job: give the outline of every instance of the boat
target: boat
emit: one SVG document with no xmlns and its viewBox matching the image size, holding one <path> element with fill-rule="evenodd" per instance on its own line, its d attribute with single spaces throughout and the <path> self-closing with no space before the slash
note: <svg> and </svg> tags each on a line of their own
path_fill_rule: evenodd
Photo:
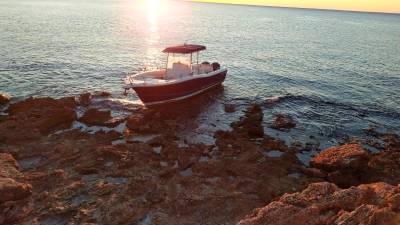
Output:
<svg viewBox="0 0 400 225">
<path fill-rule="evenodd" d="M 207 62 L 199 63 L 199 53 L 206 50 L 206 46 L 190 44 L 184 44 L 165 48 L 162 52 L 167 54 L 167 61 L 165 67 L 161 69 L 139 73 L 140 74 L 128 75 L 125 79 L 125 86 L 124 84 L 125 93 L 129 90 L 133 89 L 137 94 L 141 101 L 147 106 L 155 105 L 183 100 L 204 92 L 223 83 L 227 74 L 227 68 L 222 68 L 218 62 L 211 63 Z M 194 63 L 194 56 L 197 58 Z"/>
</svg>

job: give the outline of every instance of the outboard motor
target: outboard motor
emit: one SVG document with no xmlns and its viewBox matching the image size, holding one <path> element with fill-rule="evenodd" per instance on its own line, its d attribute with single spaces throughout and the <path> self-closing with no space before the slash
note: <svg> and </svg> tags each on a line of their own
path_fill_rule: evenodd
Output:
<svg viewBox="0 0 400 225">
<path fill-rule="evenodd" d="M 220 64 L 218 62 L 214 62 L 211 64 L 214 71 L 221 69 L 220 68 Z"/>
</svg>

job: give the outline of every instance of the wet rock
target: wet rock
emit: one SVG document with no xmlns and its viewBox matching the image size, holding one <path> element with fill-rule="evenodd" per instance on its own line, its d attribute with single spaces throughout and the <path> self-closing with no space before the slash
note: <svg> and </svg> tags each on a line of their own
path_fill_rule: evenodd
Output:
<svg viewBox="0 0 400 225">
<path fill-rule="evenodd" d="M 42 157 L 38 156 L 31 156 L 33 157 L 24 158 L 20 158 L 19 160 L 19 164 L 21 169 L 24 170 L 36 169 L 39 166 L 42 159 Z"/>
<path fill-rule="evenodd" d="M 10 178 L 6 178 L 0 177 L 0 193 L 2 193 L 0 196 L 0 204 L 7 201 L 14 201 L 22 199 L 28 197 L 32 192 L 32 187 L 30 184 L 22 183 L 16 181 Z"/>
<path fill-rule="evenodd" d="M 140 115 L 134 115 L 130 116 L 127 120 L 126 126 L 131 130 L 138 133 L 142 134 L 146 134 L 156 132 L 158 133 L 163 130 L 162 129 L 160 126 L 158 130 L 155 126 L 157 125 L 157 121 L 150 121 L 149 123 L 145 116 L 138 114 Z"/>
<path fill-rule="evenodd" d="M 368 178 L 367 182 L 376 182 L 380 181 L 385 182 L 392 184 L 396 184 L 400 183 L 400 151 L 393 149 L 388 149 L 372 155 L 368 163 L 368 165 L 365 169 L 364 176 Z"/>
<path fill-rule="evenodd" d="M 18 165 L 16 161 L 11 154 L 4 153 L 0 153 L 0 204 L 7 201 L 16 201 L 25 198 L 31 194 L 32 188 L 30 184 L 22 183 L 16 181 L 15 179 L 21 178 L 21 175 L 18 169 Z"/>
<path fill-rule="evenodd" d="M 79 97 L 79 105 L 84 106 L 88 106 L 90 104 L 92 97 L 91 93 L 82 93 Z"/>
<path fill-rule="evenodd" d="M 142 125 L 144 121 L 144 120 L 143 116 L 139 115 L 134 115 L 130 116 L 127 120 L 127 124 L 126 124 L 128 128 L 132 130 L 136 130 L 140 129 L 140 128 Z"/>
<path fill-rule="evenodd" d="M 108 123 L 106 122 L 112 119 L 110 111 L 101 111 L 97 109 L 93 108 L 89 108 L 84 114 L 78 121 L 84 123 L 89 126 L 104 126 Z"/>
<path fill-rule="evenodd" d="M 364 175 L 370 173 L 368 166 L 368 162 L 370 155 L 361 145 L 357 144 L 346 144 L 341 146 L 333 147 L 329 148 L 323 151 L 310 160 L 310 166 L 320 169 L 327 174 L 327 179 L 331 182 L 335 183 L 341 187 L 348 187 L 353 185 L 357 185 L 370 179 Z"/>
<path fill-rule="evenodd" d="M 262 127 L 263 126 L 252 126 L 248 128 L 248 133 L 250 137 L 262 137 L 264 135 L 264 131 Z"/>
<path fill-rule="evenodd" d="M 386 149 L 391 151 L 394 152 L 394 151 L 399 152 L 400 150 L 400 137 L 398 135 L 391 133 L 386 134 L 382 135 L 382 139 L 385 143 L 385 147 Z"/>
<path fill-rule="evenodd" d="M 282 114 L 280 113 L 281 114 L 277 114 L 273 123 L 271 126 L 271 128 L 283 131 L 287 131 L 297 126 L 295 122 L 291 116 Z"/>
<path fill-rule="evenodd" d="M 0 177 L 4 177 L 7 178 L 11 177 L 12 178 L 16 178 L 21 176 L 19 171 L 18 168 L 18 164 L 11 154 L 5 153 L 0 153 Z"/>
<path fill-rule="evenodd" d="M 246 113 L 245 126 L 247 127 L 249 136 L 252 137 L 263 137 L 264 135 L 264 130 L 262 126 L 263 114 L 261 107 L 258 105 L 253 105 Z"/>
<path fill-rule="evenodd" d="M 310 168 L 302 167 L 301 169 L 302 173 L 306 174 L 307 176 L 321 178 L 327 178 L 327 173 L 325 171 L 315 168 Z"/>
<path fill-rule="evenodd" d="M 369 153 L 360 144 L 346 144 L 341 146 L 329 148 L 318 155 L 312 160 L 311 165 L 313 167 L 319 168 L 327 174 L 327 179 L 331 182 L 333 182 L 341 187 L 347 187 L 364 183 L 384 182 L 394 185 L 400 183 L 400 166 L 399 162 L 400 156 L 400 146 L 398 137 L 391 135 L 380 135 L 384 141 L 385 148 L 376 153 Z M 385 138 L 389 136 L 391 138 Z"/>
<path fill-rule="evenodd" d="M 359 144 L 346 144 L 336 147 L 332 147 L 324 150 L 316 156 L 310 161 L 310 165 L 313 167 L 319 168 L 326 171 L 347 170 L 347 169 L 358 170 L 364 168 L 367 164 L 370 157 L 369 153 Z"/>
<path fill-rule="evenodd" d="M 27 198 L 22 200 L 16 201 L 11 201 L 5 202 L 2 204 L 0 204 L 0 224 L 8 225 L 9 224 L 16 224 L 17 221 L 21 221 L 25 218 L 32 212 L 33 206 L 32 202 Z M 27 224 L 31 224 L 31 221 L 27 221 Z"/>
<path fill-rule="evenodd" d="M 137 224 L 143 218 L 144 218 L 148 210 L 144 207 L 146 206 L 142 201 L 134 199 L 127 200 L 115 198 L 113 198 L 108 201 L 103 203 L 103 205 L 98 210 L 103 213 L 98 215 L 98 219 L 106 224 Z"/>
<path fill-rule="evenodd" d="M 232 113 L 236 111 L 235 106 L 232 104 L 225 104 L 224 107 L 224 111 L 228 113 Z"/>
<path fill-rule="evenodd" d="M 400 216 L 399 212 L 392 209 L 389 205 L 393 198 L 400 190 L 400 186 L 393 186 L 383 183 L 377 183 L 359 186 L 346 189 L 341 189 L 333 184 L 324 182 L 326 183 L 314 183 L 309 185 L 304 191 L 292 194 L 285 194 L 278 200 L 273 202 L 262 208 L 255 210 L 253 214 L 240 221 L 237 225 L 286 224 L 300 225 L 305 224 L 313 225 L 324 224 L 387 224 L 394 225 L 400 223 Z"/>
<path fill-rule="evenodd" d="M 261 107 L 258 105 L 252 105 L 247 109 L 244 117 L 238 122 L 233 123 L 232 126 L 235 130 L 235 132 L 241 132 L 245 133 L 248 137 L 252 138 L 263 137 L 264 135 L 264 130 L 262 126 L 263 117 L 263 113 Z"/>
<path fill-rule="evenodd" d="M 8 103 L 9 102 L 11 97 L 9 95 L 2 93 L 0 93 L 0 106 Z"/>
<path fill-rule="evenodd" d="M 197 156 L 196 158 L 188 154 L 183 153 L 177 154 L 178 160 L 178 165 L 181 170 L 184 170 L 190 167 L 191 166 L 196 162 L 197 162 Z"/>
<path fill-rule="evenodd" d="M 147 201 L 148 201 L 154 204 L 155 203 L 159 203 L 163 201 L 164 201 L 165 195 L 165 193 L 160 190 L 153 190 L 149 192 L 148 192 L 145 197 Z"/>
<path fill-rule="evenodd" d="M 279 140 L 268 136 L 265 136 L 264 141 L 263 139 L 262 145 L 265 150 L 279 150 L 283 152 L 285 152 L 289 151 L 287 146 L 286 146 L 284 141 Z"/>
<path fill-rule="evenodd" d="M 264 135 L 262 126 L 263 114 L 262 109 L 256 105 L 249 107 L 244 117 L 232 125 L 233 131 L 220 131 L 216 133 L 214 146 L 182 142 L 176 135 L 176 130 L 188 120 L 194 119 L 199 112 L 190 112 L 198 102 L 190 107 L 183 107 L 178 110 L 168 107 L 155 110 L 139 109 L 126 123 L 128 127 L 121 138 L 121 133 L 100 131 L 94 134 L 89 134 L 78 129 L 68 130 L 52 135 L 44 135 L 33 125 L 25 126 L 37 131 L 38 136 L 28 142 L 22 141 L 0 144 L 0 151 L 12 153 L 24 170 L 18 176 L 18 167 L 12 159 L 7 174 L 16 174 L 14 181 L 22 184 L 29 183 L 33 186 L 33 194 L 29 197 L 13 202 L 13 208 L 2 208 L 7 202 L 0 206 L 0 212 L 11 212 L 15 209 L 23 209 L 29 203 L 35 207 L 30 207 L 29 216 L 16 216 L 17 211 L 6 220 L 5 224 L 53 223 L 90 224 L 100 223 L 109 224 L 139 224 L 150 219 L 152 224 L 235 224 L 255 208 L 260 207 L 284 194 L 304 189 L 310 182 L 321 181 L 323 176 L 317 175 L 316 168 L 307 173 L 295 156 L 283 142 Z M 22 111 L 30 111 L 34 105 L 18 109 L 9 116 L 5 117 L 10 127 L 14 126 L 19 129 L 24 127 L 17 122 Z M 75 110 L 74 102 L 64 99 L 58 101 L 65 107 Z M 393 196 L 390 205 L 391 209 L 398 209 L 397 197 Z M 117 145 L 111 145 L 114 140 L 123 140 Z M 264 152 L 270 152 L 270 157 L 265 157 Z M 38 119 L 32 116 L 31 122 Z M 0 121 L 0 127 L 6 126 Z M 275 157 L 278 152 L 281 157 Z"/>
<path fill-rule="evenodd" d="M 110 93 L 106 91 L 98 91 L 94 92 L 93 96 L 96 97 L 101 97 L 106 98 L 111 96 L 111 93 Z"/>
<path fill-rule="evenodd" d="M 7 143 L 11 143 L 17 141 L 28 141 L 37 139 L 42 135 L 47 135 L 57 130 L 70 128 L 72 123 L 76 118 L 76 114 L 74 110 L 75 103 L 73 98 L 54 99 L 50 98 L 29 98 L 24 101 L 13 104 L 11 104 L 8 110 L 10 115 L 0 122 L 0 141 L 3 141 Z"/>
</svg>

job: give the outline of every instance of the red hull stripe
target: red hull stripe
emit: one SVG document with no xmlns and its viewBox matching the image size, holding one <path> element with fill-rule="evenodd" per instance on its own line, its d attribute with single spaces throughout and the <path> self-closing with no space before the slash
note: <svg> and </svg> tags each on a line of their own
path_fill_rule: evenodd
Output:
<svg viewBox="0 0 400 225">
<path fill-rule="evenodd" d="M 135 87 L 133 88 L 136 92 L 141 100 L 144 104 L 148 105 L 167 102 L 174 101 L 182 99 L 193 96 L 202 92 L 214 86 L 223 82 L 226 76 L 227 70 L 217 74 L 209 77 L 206 77 L 189 80 L 179 83 L 169 85 L 159 86 L 153 86 L 145 87 L 147 86 Z"/>
</svg>

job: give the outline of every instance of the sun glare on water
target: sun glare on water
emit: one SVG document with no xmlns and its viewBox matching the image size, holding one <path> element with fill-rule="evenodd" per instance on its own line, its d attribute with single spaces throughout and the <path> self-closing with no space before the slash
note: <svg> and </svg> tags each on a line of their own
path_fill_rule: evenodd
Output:
<svg viewBox="0 0 400 225">
<path fill-rule="evenodd" d="M 131 13 L 140 19 L 140 29 L 139 30 L 145 39 L 142 44 L 146 47 L 146 54 L 144 54 L 144 67 L 147 69 L 155 69 L 159 66 L 163 66 L 160 60 L 160 52 L 164 47 L 165 41 L 168 39 L 163 39 L 163 37 L 168 36 L 165 32 L 171 30 L 177 22 L 178 19 L 182 17 L 182 14 L 188 13 L 187 5 L 183 1 L 161 0 L 130 0 L 131 4 L 131 10 L 127 12 Z M 134 16 L 132 20 L 136 19 Z"/>
<path fill-rule="evenodd" d="M 152 9 L 150 8 L 158 9 L 160 6 L 161 0 L 148 0 L 147 3 L 149 8 Z"/>
</svg>

